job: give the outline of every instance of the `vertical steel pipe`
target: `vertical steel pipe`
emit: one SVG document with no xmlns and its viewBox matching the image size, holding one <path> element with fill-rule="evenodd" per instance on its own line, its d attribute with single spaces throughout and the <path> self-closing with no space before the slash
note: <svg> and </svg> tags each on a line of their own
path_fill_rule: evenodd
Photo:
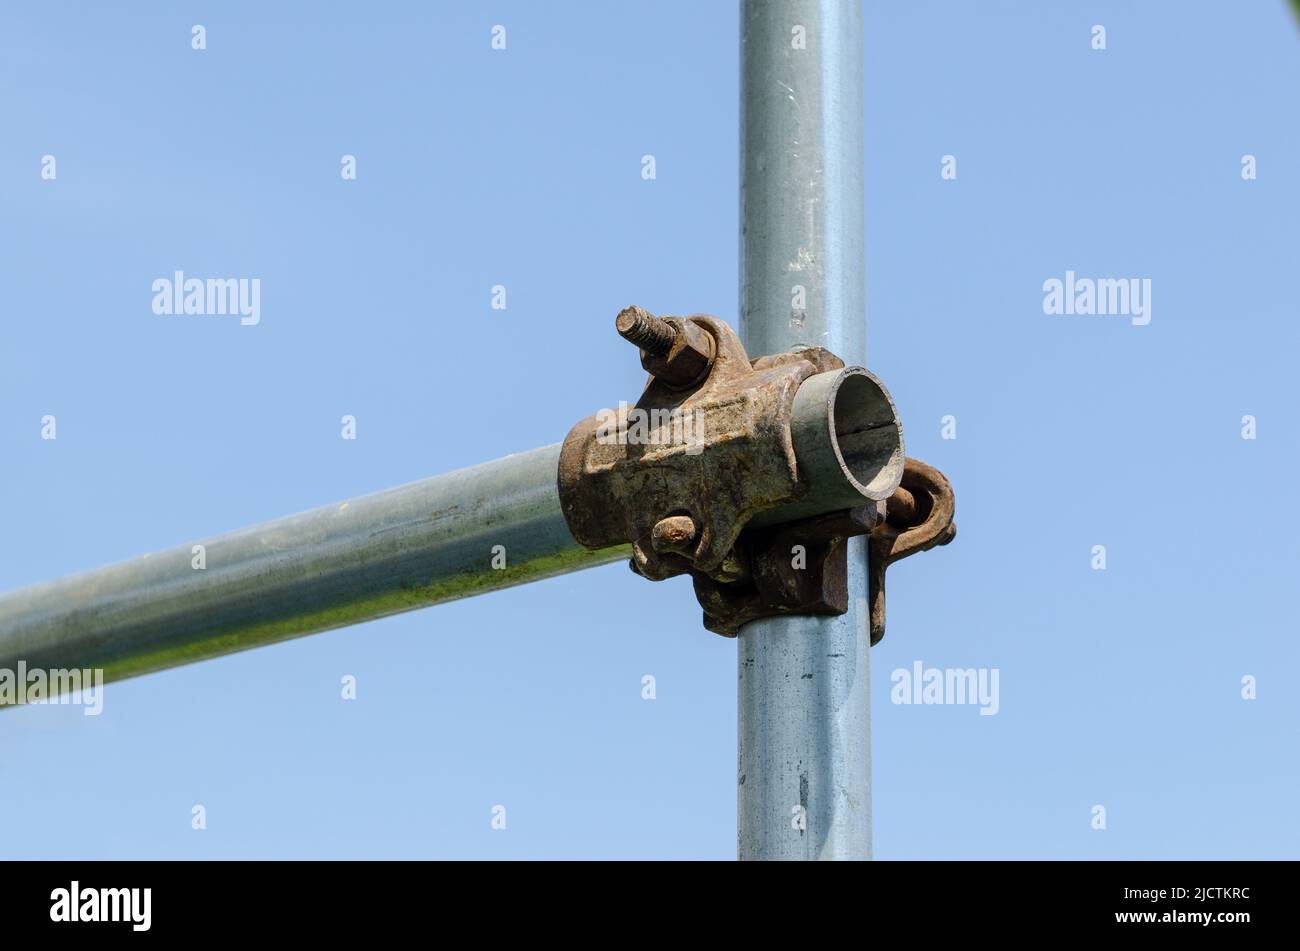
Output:
<svg viewBox="0 0 1300 951">
<path fill-rule="evenodd" d="M 851 363 L 865 365 L 863 137 L 863 42 L 860 3 L 855 0 L 742 0 L 741 333 L 749 353 L 774 353 L 800 346 L 824 346 Z M 849 551 L 850 611 L 839 617 L 783 617 L 756 621 L 742 627 L 738 639 L 739 690 L 738 853 L 741 859 L 865 859 L 871 856 L 868 584 L 865 539 L 854 538 Z"/>
</svg>

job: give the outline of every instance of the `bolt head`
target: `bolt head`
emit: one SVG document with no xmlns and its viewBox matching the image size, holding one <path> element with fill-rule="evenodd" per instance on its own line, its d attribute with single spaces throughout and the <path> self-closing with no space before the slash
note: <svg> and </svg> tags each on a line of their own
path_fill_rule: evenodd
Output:
<svg viewBox="0 0 1300 951">
<path fill-rule="evenodd" d="M 661 554 L 672 553 L 688 556 L 692 554 L 698 530 L 696 523 L 689 515 L 677 515 L 663 518 L 653 526 L 651 534 L 651 544 L 655 551 Z"/>
</svg>

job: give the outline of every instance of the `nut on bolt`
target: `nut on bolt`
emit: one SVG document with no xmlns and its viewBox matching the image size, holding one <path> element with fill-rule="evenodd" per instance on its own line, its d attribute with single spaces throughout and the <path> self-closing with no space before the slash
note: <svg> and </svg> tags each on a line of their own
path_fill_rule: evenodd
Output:
<svg viewBox="0 0 1300 951">
<path fill-rule="evenodd" d="M 709 332 L 689 318 L 672 317 L 660 318 L 633 304 L 620 312 L 616 319 L 616 329 L 620 335 L 640 348 L 642 366 L 649 373 L 670 386 L 684 388 L 697 384 L 708 374 L 716 352 L 714 339 Z"/>
</svg>

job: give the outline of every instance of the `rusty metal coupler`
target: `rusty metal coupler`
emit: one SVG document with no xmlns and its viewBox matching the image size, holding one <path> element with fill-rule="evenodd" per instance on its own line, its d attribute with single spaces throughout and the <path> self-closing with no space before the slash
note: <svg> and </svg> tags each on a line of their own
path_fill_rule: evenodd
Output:
<svg viewBox="0 0 1300 951">
<path fill-rule="evenodd" d="M 733 328 L 711 315 L 657 317 L 634 305 L 618 313 L 616 329 L 637 347 L 650 380 L 635 406 L 604 410 L 574 425 L 563 444 L 558 471 L 559 495 L 568 526 L 575 539 L 590 550 L 630 543 L 633 571 L 654 581 L 689 572 L 709 630 L 731 637 L 749 620 L 785 614 L 837 615 L 848 609 L 847 538 L 868 534 L 871 644 L 885 633 L 885 568 L 905 556 L 950 542 L 955 535 L 953 492 L 939 470 L 905 457 L 901 425 L 892 399 L 878 379 L 862 367 L 848 367 L 831 351 L 812 347 L 750 360 Z"/>
</svg>

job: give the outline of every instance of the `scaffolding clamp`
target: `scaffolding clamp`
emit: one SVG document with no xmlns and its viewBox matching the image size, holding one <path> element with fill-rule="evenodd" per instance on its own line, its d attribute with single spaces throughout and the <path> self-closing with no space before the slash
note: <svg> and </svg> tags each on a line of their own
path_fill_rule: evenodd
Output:
<svg viewBox="0 0 1300 951">
<path fill-rule="evenodd" d="M 616 323 L 620 335 L 637 345 L 650 378 L 637 404 L 602 411 L 574 425 L 562 447 L 557 475 L 564 519 L 577 542 L 591 550 L 630 543 L 632 571 L 655 581 L 689 572 L 709 630 L 731 637 L 749 620 L 788 614 L 840 615 L 849 608 L 847 538 L 869 534 L 872 644 L 884 634 L 884 571 L 891 562 L 952 539 L 952 488 L 937 470 L 905 457 L 901 426 L 891 396 L 872 374 L 819 347 L 750 359 L 733 328 L 712 316 L 656 317 L 636 306 L 619 313 Z"/>
</svg>

